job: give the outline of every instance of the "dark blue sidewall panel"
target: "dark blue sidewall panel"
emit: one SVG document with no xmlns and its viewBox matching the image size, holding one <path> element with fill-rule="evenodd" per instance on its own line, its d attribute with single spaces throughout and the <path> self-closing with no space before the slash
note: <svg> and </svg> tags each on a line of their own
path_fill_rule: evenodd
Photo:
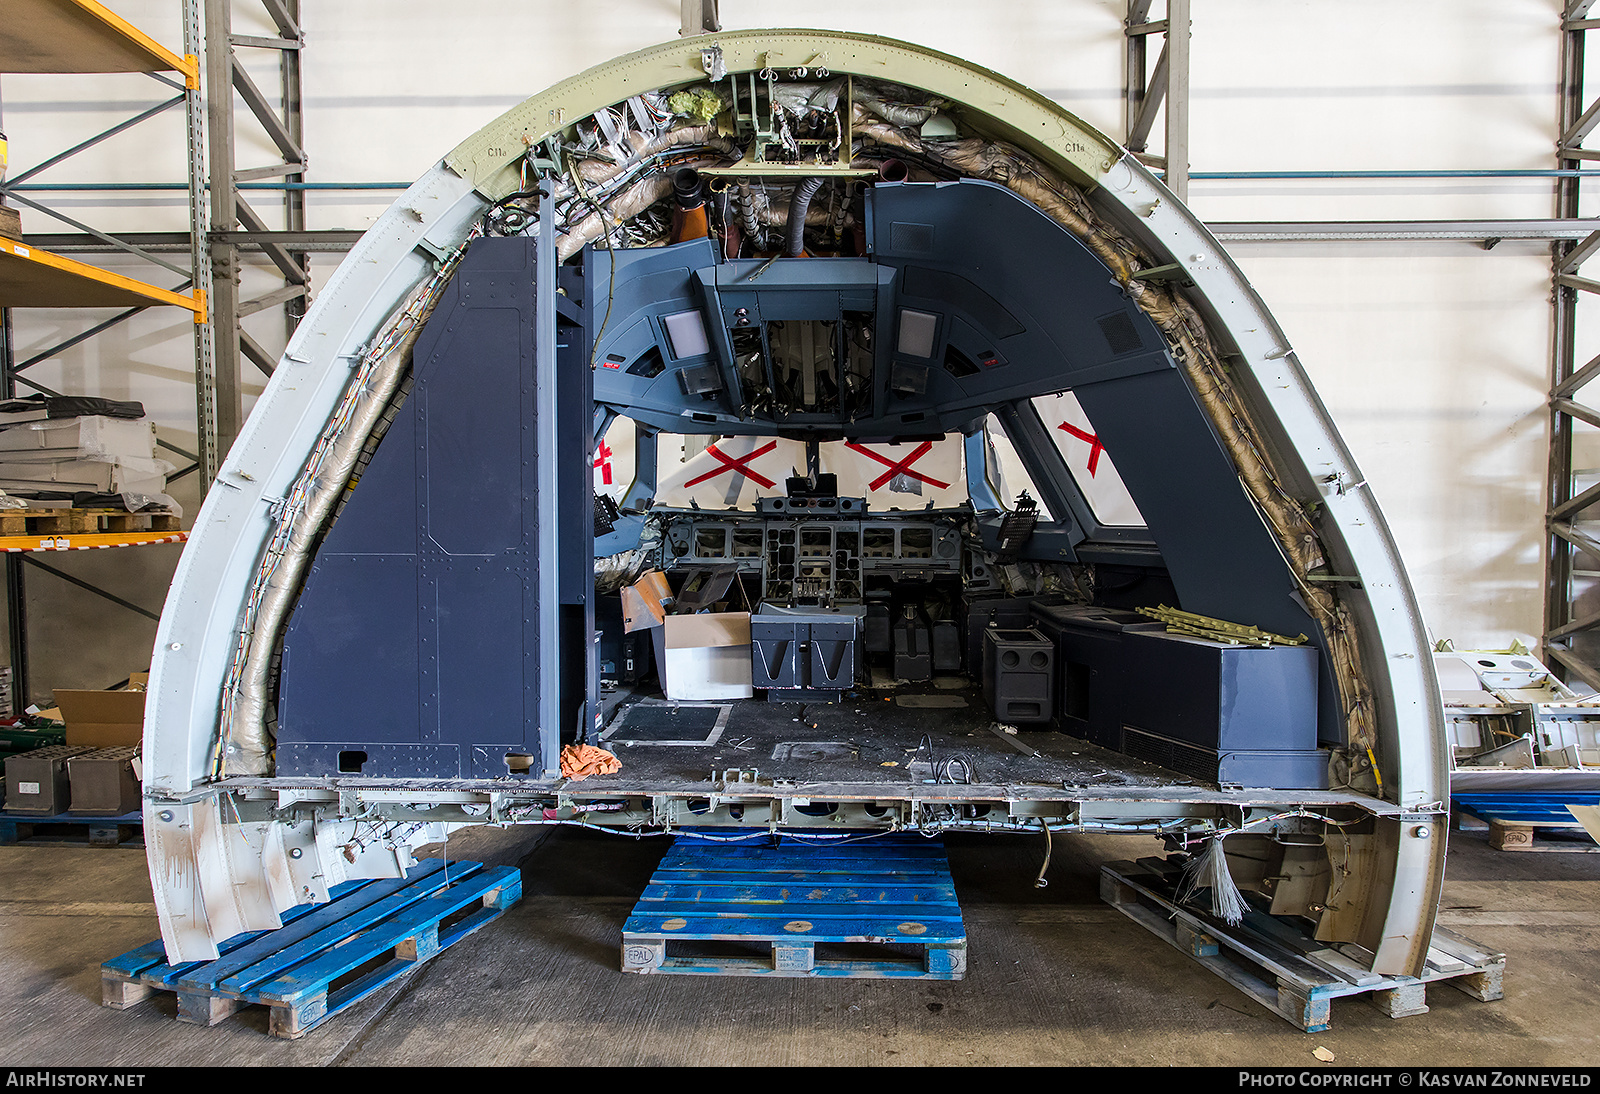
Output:
<svg viewBox="0 0 1600 1094">
<path fill-rule="evenodd" d="M 279 775 L 326 775 L 344 769 L 381 777 L 498 777 L 507 775 L 506 753 L 541 756 L 537 719 L 539 638 L 536 594 L 538 506 L 534 425 L 534 242 L 516 238 L 479 240 L 470 250 L 417 342 L 414 387 L 319 552 L 286 632 L 280 690 L 277 767 Z"/>
<path fill-rule="evenodd" d="M 1183 609 L 1219 618 L 1242 621 L 1283 634 L 1310 633 L 1313 624 L 1305 611 L 1291 599 L 1292 582 L 1273 535 L 1261 518 L 1187 383 L 1175 369 L 1077 387 L 1074 391 L 1145 519 L 1184 603 Z"/>
<path fill-rule="evenodd" d="M 380 554 L 349 555 L 324 553 L 319 556 L 286 640 L 282 666 L 285 700 L 280 706 L 279 742 L 298 739 L 285 728 L 311 723 L 324 728 L 331 735 L 299 739 L 419 744 L 423 739 L 419 715 L 419 623 L 416 608 L 418 572 L 416 555 Z M 385 626 L 373 627 L 374 616 L 382 616 Z M 378 696 L 386 697 L 380 709 L 373 706 Z"/>
<path fill-rule="evenodd" d="M 425 445 L 418 453 L 425 462 L 427 550 L 442 557 L 490 555 L 519 549 L 523 537 L 519 501 L 523 492 L 523 462 L 516 457 L 522 450 L 521 377 L 512 366 L 519 360 L 531 360 L 531 330 L 525 326 L 528 317 L 513 308 L 475 309 L 455 320 L 466 328 L 452 333 L 413 392 L 421 422 L 426 423 Z M 441 357 L 450 366 L 448 373 L 439 367 Z"/>
</svg>

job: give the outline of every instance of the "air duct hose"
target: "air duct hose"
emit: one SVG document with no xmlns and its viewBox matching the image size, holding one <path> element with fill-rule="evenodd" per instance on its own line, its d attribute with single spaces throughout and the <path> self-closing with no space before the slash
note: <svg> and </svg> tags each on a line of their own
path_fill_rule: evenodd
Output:
<svg viewBox="0 0 1600 1094">
<path fill-rule="evenodd" d="M 909 176 L 909 170 L 904 162 L 898 159 L 888 158 L 880 162 L 878 172 L 880 181 L 889 182 L 905 182 Z"/>
<path fill-rule="evenodd" d="M 706 238 L 710 235 L 705 198 L 705 183 L 699 172 L 691 167 L 684 167 L 673 174 L 674 205 L 670 243 L 677 243 L 689 240 Z"/>
<path fill-rule="evenodd" d="M 798 257 L 804 252 L 804 234 L 806 223 L 806 216 L 811 200 L 820 188 L 824 180 L 819 177 L 811 177 L 802 180 L 796 185 L 791 199 L 785 241 L 784 254 L 788 257 Z"/>
<path fill-rule="evenodd" d="M 737 201 L 742 229 L 746 237 L 755 248 L 759 249 L 764 241 L 764 234 L 757 218 L 754 193 L 748 183 L 741 181 L 737 189 Z"/>
</svg>

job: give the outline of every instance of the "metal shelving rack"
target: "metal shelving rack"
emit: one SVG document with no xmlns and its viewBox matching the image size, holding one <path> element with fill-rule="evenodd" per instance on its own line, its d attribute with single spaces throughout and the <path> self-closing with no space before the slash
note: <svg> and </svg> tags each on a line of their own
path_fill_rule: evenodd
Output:
<svg viewBox="0 0 1600 1094">
<path fill-rule="evenodd" d="M 200 79 L 201 30 L 198 0 L 182 0 L 183 54 L 174 53 L 95 0 L 6 0 L 6 20 L 0 28 L 0 73 L 69 73 L 142 72 L 176 92 L 172 97 L 5 180 L 0 189 L 8 199 L 68 225 L 99 244 L 104 253 L 129 253 L 150 265 L 150 278 L 178 276 L 182 283 L 169 288 L 99 268 L 19 240 L 0 239 L 0 397 L 14 398 L 20 385 L 48 395 L 61 395 L 25 375 L 26 370 L 154 306 L 177 306 L 193 314 L 199 435 L 215 436 L 214 411 L 207 405 L 214 383 L 206 297 L 211 278 L 205 235 L 204 115 Z M 29 179 L 104 140 L 181 106 L 186 120 L 188 198 L 190 226 L 186 265 L 171 261 L 127 238 L 101 231 L 15 189 Z M 173 542 L 183 535 L 127 533 L 93 537 L 9 537 L 3 548 L 13 688 L 20 707 L 29 701 L 25 569 L 29 564 L 149 618 L 155 613 L 37 560 L 34 552 Z M 126 310 L 20 362 L 15 359 L 10 310 L 15 307 L 82 308 L 122 307 Z M 201 469 L 198 456 L 163 440 L 162 446 L 194 462 L 174 478 Z"/>
<path fill-rule="evenodd" d="M 1600 374 L 1600 355 L 1578 367 L 1578 317 L 1580 293 L 1600 293 L 1600 283 L 1579 274 L 1582 263 L 1600 249 L 1599 230 L 1579 240 L 1557 241 L 1553 246 L 1551 391 L 1549 396 L 1550 440 L 1547 487 L 1546 576 L 1543 651 L 1567 679 L 1576 678 L 1600 689 L 1600 646 L 1592 645 L 1593 631 L 1600 623 L 1600 611 L 1584 610 L 1575 582 L 1600 567 L 1600 540 L 1584 512 L 1600 500 L 1600 482 L 1578 492 L 1574 480 L 1574 425 L 1600 426 L 1600 411 L 1576 400 L 1580 390 Z M 1600 98 L 1585 106 L 1585 48 L 1588 31 L 1600 27 L 1600 20 L 1587 18 L 1596 0 L 1564 0 L 1560 58 L 1557 158 L 1559 169 L 1575 173 L 1587 161 L 1600 160 L 1600 151 L 1582 148 L 1583 142 L 1600 122 Z M 1555 216 L 1576 219 L 1580 214 L 1582 178 L 1572 173 L 1557 179 Z"/>
</svg>

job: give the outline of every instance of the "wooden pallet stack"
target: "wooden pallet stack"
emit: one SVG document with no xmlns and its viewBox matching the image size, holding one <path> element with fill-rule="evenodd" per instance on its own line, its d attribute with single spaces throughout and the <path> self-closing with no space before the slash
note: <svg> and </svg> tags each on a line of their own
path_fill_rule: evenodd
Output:
<svg viewBox="0 0 1600 1094">
<path fill-rule="evenodd" d="M 133 513 L 124 510 L 61 508 L 60 509 L 0 510 L 0 536 L 61 535 L 130 532 L 173 531 L 180 529 L 181 517 L 171 513 Z"/>
<path fill-rule="evenodd" d="M 0 846 L 57 846 L 143 849 L 143 814 L 135 813 L 118 816 L 90 816 L 66 813 L 47 816 L 26 816 L 18 814 L 0 814 Z"/>
<path fill-rule="evenodd" d="M 1250 910 L 1237 928 L 1175 899 L 1183 870 L 1163 859 L 1108 863 L 1101 871 L 1101 896 L 1107 903 L 1273 1012 L 1308 1033 L 1330 1029 L 1333 999 L 1359 995 L 1389 1017 L 1398 1018 L 1427 1013 L 1426 986 L 1440 980 L 1476 999 L 1487 1002 L 1501 998 L 1505 956 L 1436 925 L 1422 974 L 1418 977 L 1385 975 L 1372 971 L 1374 955 L 1354 944 L 1331 944 L 1317 941 L 1304 921 Z"/>
</svg>

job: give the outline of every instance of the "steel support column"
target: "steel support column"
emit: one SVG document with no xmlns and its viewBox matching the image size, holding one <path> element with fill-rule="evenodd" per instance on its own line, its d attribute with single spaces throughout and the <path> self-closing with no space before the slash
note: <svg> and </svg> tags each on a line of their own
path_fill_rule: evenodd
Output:
<svg viewBox="0 0 1600 1094">
<path fill-rule="evenodd" d="M 292 142 L 303 151 L 300 160 L 286 166 L 300 168 L 286 172 L 285 181 L 291 184 L 304 183 L 305 175 L 300 24 L 301 0 L 281 0 L 283 21 L 279 27 L 286 35 L 278 40 L 282 45 L 272 45 L 280 51 L 280 84 L 285 124 Z M 305 191 L 291 186 L 284 191 L 284 230 L 302 233 L 306 228 Z M 291 336 L 304 315 L 310 299 L 309 295 L 303 294 L 288 301 L 285 306 L 286 337 Z M 310 285 L 310 259 L 305 252 L 289 252 L 290 259 L 300 271 L 303 285 Z M 256 364 L 269 375 L 275 362 L 265 365 L 257 359 Z M 292 26 L 296 35 L 289 39 L 287 31 Z"/>
<path fill-rule="evenodd" d="M 1574 639 L 1600 619 L 1578 616 L 1574 602 L 1575 562 L 1581 554 L 1600 555 L 1586 546 L 1595 542 L 1575 526 L 1581 516 L 1581 505 L 1574 505 L 1573 429 L 1575 420 L 1594 424 L 1600 417 L 1573 397 L 1597 370 L 1588 366 L 1578 371 L 1577 314 L 1579 295 L 1590 284 L 1575 275 L 1579 265 L 1600 246 L 1600 231 L 1580 241 L 1558 240 L 1552 244 L 1552 351 L 1546 527 L 1546 578 L 1543 645 L 1544 658 L 1564 679 L 1600 680 L 1586 653 L 1573 649 Z M 1557 168 L 1578 168 L 1585 157 L 1581 144 L 1600 114 L 1600 101 L 1586 108 L 1583 100 L 1587 12 L 1596 0 L 1565 0 L 1559 61 Z M 1582 179 L 1562 176 L 1556 183 L 1554 217 L 1576 219 L 1579 215 Z"/>
<path fill-rule="evenodd" d="M 190 222 L 188 244 L 192 268 L 192 284 L 196 289 L 214 293 L 211 259 L 205 236 L 208 219 L 205 142 L 206 108 L 202 89 L 198 84 L 186 91 L 186 128 Z M 194 331 L 194 370 L 196 390 L 196 421 L 197 447 L 202 454 L 216 451 L 217 439 L 215 338 L 215 314 L 209 305 L 205 321 L 196 325 Z M 201 22 L 200 0 L 184 0 L 184 53 L 200 58 L 204 51 L 204 35 Z M 201 479 L 203 493 L 211 478 Z M 204 456 L 190 455 L 203 463 Z"/>
<path fill-rule="evenodd" d="M 284 277 L 286 285 L 248 302 L 240 297 L 241 252 L 236 231 L 271 234 L 265 220 L 240 194 L 240 182 L 278 176 L 290 183 L 303 183 L 307 164 L 303 146 L 300 52 L 303 45 L 299 0 L 259 0 L 278 30 L 278 37 L 233 34 L 234 0 L 206 0 L 205 70 L 209 104 L 211 203 L 207 240 L 212 268 L 212 311 L 215 365 L 211 384 L 200 383 L 196 398 L 203 410 L 209 408 L 216 430 L 203 436 L 199 463 L 205 484 L 210 484 L 243 424 L 241 364 L 247 360 L 269 376 L 274 361 L 240 326 L 243 316 L 284 304 L 286 325 L 290 334 L 303 315 L 309 296 L 310 278 L 307 255 L 270 242 L 258 246 Z M 236 94 L 281 154 L 281 162 L 240 170 L 236 160 Z M 279 57 L 279 102 L 272 104 L 242 64 L 236 48 L 268 49 Z M 305 229 L 304 192 L 291 186 L 283 192 L 283 230 L 298 233 Z"/>
<path fill-rule="evenodd" d="M 1166 18 L 1154 21 L 1149 17 L 1154 0 L 1128 0 L 1125 29 L 1125 68 L 1124 89 L 1126 112 L 1125 146 L 1144 163 L 1164 170 L 1164 184 L 1181 200 L 1187 202 L 1189 173 L 1190 0 L 1167 0 Z M 1156 115 L 1164 108 L 1164 143 L 1161 156 L 1148 154 L 1148 140 Z M 1164 44 L 1153 69 L 1148 64 L 1148 38 L 1160 34 Z"/>
<path fill-rule="evenodd" d="M 721 27 L 718 11 L 718 0 L 681 0 L 681 23 L 680 36 L 689 36 L 719 31 Z"/>
<path fill-rule="evenodd" d="M 26 704 L 23 681 L 27 672 L 26 654 L 25 593 L 20 561 L 7 552 L 4 564 L 4 579 L 7 610 L 8 650 L 11 673 L 11 709 L 13 713 L 20 712 Z M 0 308 L 0 398 L 9 399 L 15 396 L 15 358 L 11 311 L 7 308 Z M 0 112 L 0 129 L 3 129 L 3 112 Z"/>
<path fill-rule="evenodd" d="M 11 671 L 11 708 L 14 714 L 20 712 L 28 703 L 26 684 L 28 671 L 26 631 L 26 608 L 25 585 L 21 560 L 17 554 L 7 552 L 4 557 L 4 578 L 7 609 L 8 648 Z M 0 399 L 15 398 L 14 347 L 10 309 L 0 309 Z"/>
<path fill-rule="evenodd" d="M 210 305 L 213 333 L 214 368 L 209 377 L 198 377 L 197 406 L 206 423 L 200 439 L 201 483 L 208 489 L 241 425 L 239 322 L 239 268 L 237 247 L 212 242 L 207 246 L 212 270 Z M 229 41 L 233 0 L 205 0 L 205 78 L 208 100 L 210 203 L 207 222 L 208 232 L 231 231 L 238 223 L 234 174 L 234 140 L 231 74 L 234 55 Z"/>
</svg>

